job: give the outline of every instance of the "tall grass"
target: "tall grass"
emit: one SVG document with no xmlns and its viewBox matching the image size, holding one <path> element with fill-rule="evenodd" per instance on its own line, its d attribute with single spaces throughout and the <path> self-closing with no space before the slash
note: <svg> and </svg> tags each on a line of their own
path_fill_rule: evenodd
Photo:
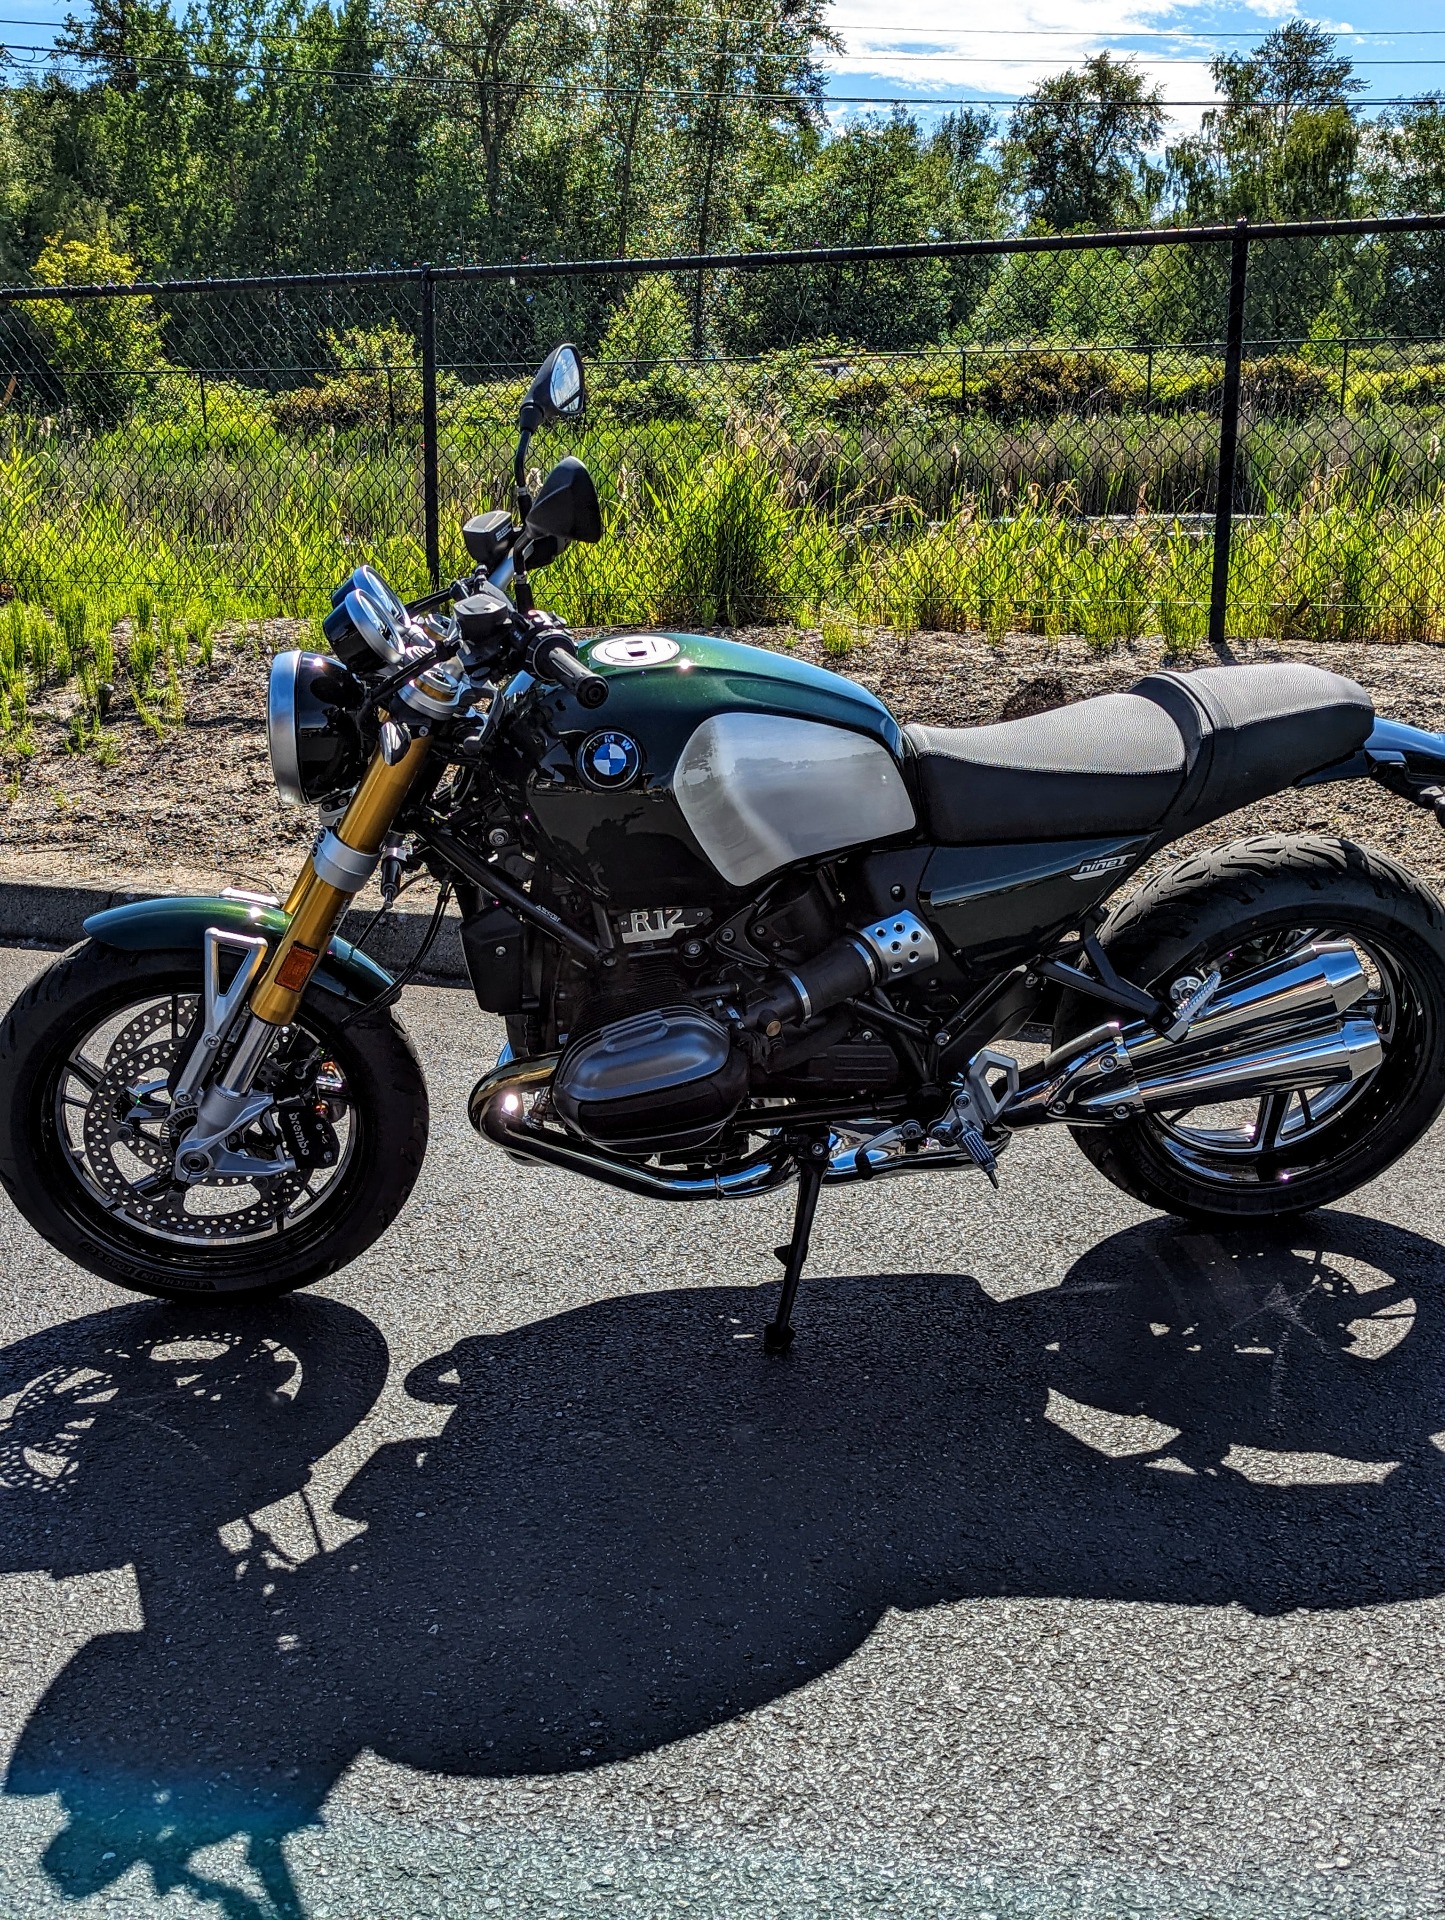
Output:
<svg viewBox="0 0 1445 1920">
<path fill-rule="evenodd" d="M 547 574 L 547 600 L 579 625 L 804 623 L 823 627 L 835 652 L 862 626 L 1084 635 L 1101 644 L 1151 634 L 1186 649 L 1204 635 L 1212 558 L 1205 509 L 1213 494 L 1216 423 L 1204 413 L 1000 420 L 919 406 L 803 408 L 759 391 L 745 395 L 749 412 L 630 425 L 599 410 L 588 430 L 551 436 L 549 455 L 575 450 L 589 462 L 603 498 L 606 538 L 597 549 L 574 549 Z M 158 728 L 181 717 L 188 664 L 211 661 L 217 621 L 317 613 L 334 583 L 364 557 L 407 592 L 425 586 L 415 427 L 287 438 L 262 395 L 213 387 L 208 427 L 183 412 L 96 436 L 56 433 L 18 416 L 0 427 L 0 588 L 12 592 L 20 675 L 0 658 L 0 727 L 18 739 L 37 693 L 75 678 L 84 698 L 123 677 L 143 714 Z M 1284 638 L 1445 639 L 1445 458 L 1435 410 L 1356 404 L 1348 412 L 1255 421 L 1244 440 L 1245 517 L 1237 522 L 1231 572 L 1231 631 Z M 440 472 L 444 570 L 465 570 L 460 521 L 508 497 L 513 394 L 473 388 L 446 420 Z"/>
<path fill-rule="evenodd" d="M 944 522 L 927 523 L 913 509 L 862 529 L 788 502 L 759 453 L 746 451 L 717 459 L 663 490 L 596 548 L 573 548 L 551 572 L 546 592 L 559 611 L 580 624 L 786 619 L 832 632 L 831 651 L 843 651 L 849 625 L 985 633 L 1079 634 L 1100 645 L 1155 635 L 1179 651 L 1196 646 L 1206 635 L 1213 552 L 1209 533 L 1177 518 L 1139 517 L 1115 525 L 1084 521 L 1066 491 L 1029 490 L 1001 517 L 967 504 Z M 1292 510 L 1237 523 L 1231 558 L 1231 632 L 1268 637 L 1366 640 L 1445 639 L 1445 499 L 1393 506 L 1355 499 L 1341 482 L 1323 482 Z"/>
<path fill-rule="evenodd" d="M 122 674 L 138 714 L 158 733 L 183 719 L 185 678 L 188 667 L 211 668 L 217 624 L 232 617 L 233 609 L 215 599 L 168 604 L 145 590 L 129 598 L 107 592 L 92 594 L 67 589 L 48 605 L 16 596 L 0 607 L 0 748 L 9 759 L 30 757 L 35 752 L 34 721 L 37 702 L 58 703 L 67 716 L 66 745 L 70 751 L 91 753 L 105 765 L 114 762 L 117 747 L 105 724 L 115 702 L 118 671 Z"/>
</svg>

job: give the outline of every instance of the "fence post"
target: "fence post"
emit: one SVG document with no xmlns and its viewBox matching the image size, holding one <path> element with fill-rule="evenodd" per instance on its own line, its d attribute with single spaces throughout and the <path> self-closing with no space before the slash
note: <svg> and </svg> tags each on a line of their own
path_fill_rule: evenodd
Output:
<svg viewBox="0 0 1445 1920">
<path fill-rule="evenodd" d="M 1347 393 L 1351 339 L 1347 335 L 1342 342 L 1339 409 L 1341 416 L 1347 412 Z"/>
<path fill-rule="evenodd" d="M 422 375 L 422 440 L 424 539 L 426 562 L 431 588 L 435 590 L 440 584 L 439 503 L 439 459 L 437 409 L 435 317 L 433 269 L 428 262 L 420 269 L 420 316 Z"/>
<path fill-rule="evenodd" d="M 1209 644 L 1219 650 L 1226 639 L 1230 551 L 1237 463 L 1238 427 L 1245 320 L 1245 298 L 1248 257 L 1248 221 L 1242 217 L 1236 222 L 1231 245 L 1223 387 L 1222 393 L 1212 577 L 1208 629 Z"/>
</svg>

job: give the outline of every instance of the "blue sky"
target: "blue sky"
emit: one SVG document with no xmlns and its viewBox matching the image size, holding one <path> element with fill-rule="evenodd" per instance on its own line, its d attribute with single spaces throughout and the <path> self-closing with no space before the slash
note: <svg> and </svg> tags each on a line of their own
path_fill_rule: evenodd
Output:
<svg viewBox="0 0 1445 1920">
<path fill-rule="evenodd" d="M 1212 93 L 1207 62 L 1221 48 L 1243 49 L 1297 10 L 1285 4 L 1151 5 L 1145 0 L 999 0 L 991 7 L 960 8 L 956 0 L 833 0 L 831 16 L 847 48 L 834 62 L 830 90 L 836 115 L 849 116 L 844 100 L 878 96 L 916 101 L 928 120 L 928 103 L 968 99 L 1006 103 L 1050 71 L 1061 69 L 1102 48 L 1133 54 L 1178 107 L 1175 125 L 1191 125 Z M 1367 85 L 1366 100 L 1445 90 L 1445 15 L 1435 0 L 1370 0 L 1343 16 L 1308 16 L 1337 32 Z M 67 7 L 52 0 L 0 0 L 0 42 L 16 49 L 23 43 L 49 44 Z"/>
<path fill-rule="evenodd" d="M 955 0 L 837 0 L 831 12 L 846 40 L 848 53 L 835 64 L 835 94 L 1005 100 L 1027 90 L 1037 79 L 1103 47 L 1135 55 L 1170 101 L 1182 103 L 1174 119 L 1186 125 L 1198 119 L 1197 103 L 1213 97 L 1208 62 L 1221 49 L 1244 49 L 1298 10 L 1264 0 L 1258 5 L 1153 6 L 1133 0 L 1001 0 L 990 8 L 960 9 Z M 1355 60 L 1369 96 L 1379 99 L 1445 89 L 1445 19 L 1437 0 L 1373 0 L 1343 16 L 1306 16 L 1339 33 L 1341 48 Z"/>
</svg>

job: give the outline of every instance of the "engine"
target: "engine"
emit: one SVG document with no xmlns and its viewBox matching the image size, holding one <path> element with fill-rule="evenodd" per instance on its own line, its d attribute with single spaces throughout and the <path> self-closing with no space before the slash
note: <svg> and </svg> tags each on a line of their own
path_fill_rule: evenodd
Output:
<svg viewBox="0 0 1445 1920">
<path fill-rule="evenodd" d="M 900 911 L 885 920 L 847 929 L 797 965 L 762 971 L 744 991 L 695 988 L 693 1004 L 663 1005 L 599 1024 L 572 1040 L 551 1082 L 553 1108 L 570 1127 L 597 1146 L 631 1155 L 698 1150 L 716 1141 L 737 1115 L 749 1093 L 800 1097 L 881 1093 L 898 1083 L 898 1054 L 858 1000 L 879 985 L 923 976 L 939 960 L 931 932 L 914 915 Z M 770 912 L 749 931 L 755 935 L 784 920 Z"/>
<path fill-rule="evenodd" d="M 726 1026 L 705 1014 L 687 1007 L 670 1007 L 644 1013 L 602 1028 L 576 1043 L 564 1058 L 552 1083 L 553 1107 L 570 1126 L 596 1144 L 627 1154 L 690 1150 L 710 1144 L 735 1115 L 748 1088 L 749 1056 Z"/>
</svg>

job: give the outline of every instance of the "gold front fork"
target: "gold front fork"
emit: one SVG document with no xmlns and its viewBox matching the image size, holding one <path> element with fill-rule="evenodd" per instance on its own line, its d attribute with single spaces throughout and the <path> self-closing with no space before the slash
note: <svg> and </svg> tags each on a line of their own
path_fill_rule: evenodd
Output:
<svg viewBox="0 0 1445 1920">
<path fill-rule="evenodd" d="M 249 1011 L 271 1026 L 284 1027 L 295 1017 L 304 988 L 354 894 L 323 879 L 309 856 L 284 906 L 290 922 L 253 993 Z M 343 856 L 348 853 L 375 859 L 428 754 L 429 738 L 412 738 L 403 756 L 390 765 L 378 750 L 334 832 Z"/>
</svg>

